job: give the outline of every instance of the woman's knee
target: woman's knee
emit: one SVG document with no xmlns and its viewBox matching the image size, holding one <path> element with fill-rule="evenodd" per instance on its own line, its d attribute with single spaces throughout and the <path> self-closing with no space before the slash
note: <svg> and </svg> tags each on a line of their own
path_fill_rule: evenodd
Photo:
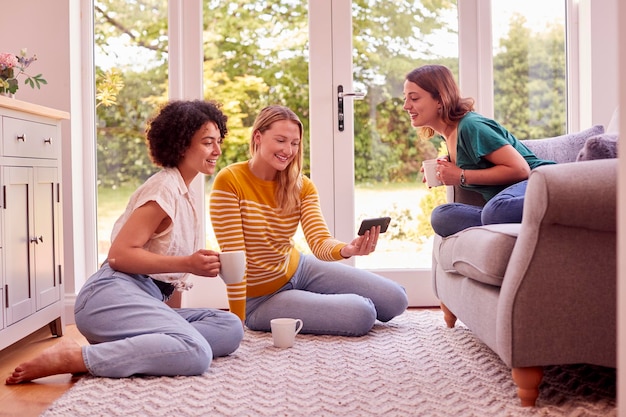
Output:
<svg viewBox="0 0 626 417">
<path fill-rule="evenodd" d="M 481 220 L 483 225 L 510 223 L 521 223 L 522 217 L 522 205 L 507 204 L 504 202 L 497 202 L 497 203 L 486 206 L 481 214 Z"/>
<path fill-rule="evenodd" d="M 448 236 L 448 231 L 449 219 L 447 219 L 445 214 L 446 212 L 445 208 L 442 204 L 442 206 L 436 206 L 431 213 L 431 226 L 434 232 L 441 236 Z"/>
<path fill-rule="evenodd" d="M 467 228 L 481 225 L 481 214 L 482 208 L 480 207 L 459 203 L 443 204 L 434 208 L 431 214 L 431 224 L 435 233 L 443 237 L 449 236 Z"/>
<path fill-rule="evenodd" d="M 192 360 L 188 362 L 187 366 L 185 367 L 187 374 L 182 372 L 178 375 L 187 376 L 201 375 L 208 370 L 212 361 L 212 356 L 201 355 L 196 357 Z"/>
<path fill-rule="evenodd" d="M 394 282 L 391 282 L 391 286 L 386 293 L 386 297 L 383 305 L 377 307 L 378 312 L 377 317 L 381 322 L 386 322 L 403 313 L 408 308 L 408 299 L 405 288 Z"/>
<path fill-rule="evenodd" d="M 230 314 L 224 318 L 224 323 L 225 329 L 223 332 L 219 349 L 214 349 L 213 356 L 214 357 L 226 356 L 236 351 L 239 347 L 244 336 L 243 325 L 239 317 L 234 314 Z"/>
<path fill-rule="evenodd" d="M 181 365 L 179 369 L 174 373 L 177 375 L 187 376 L 200 375 L 208 370 L 212 361 L 213 355 L 212 349 L 208 342 L 202 338 L 194 338 L 192 339 L 187 339 L 183 342 L 188 346 L 184 353 L 179 356 L 178 361 Z"/>
<path fill-rule="evenodd" d="M 359 296 L 355 296 L 355 300 L 353 302 L 353 307 L 352 311 L 353 315 L 352 326 L 352 332 L 354 336 L 362 336 L 366 334 L 371 330 L 375 323 L 377 318 L 377 313 L 376 308 L 372 300 L 368 298 Z"/>
<path fill-rule="evenodd" d="M 482 211 L 481 216 L 482 225 L 483 224 L 520 223 L 522 219 L 523 207 L 527 181 L 522 181 L 507 188 L 495 196 L 486 203 Z"/>
<path fill-rule="evenodd" d="M 448 205 L 446 204 L 435 207 L 431 213 L 431 226 L 434 232 L 438 235 L 444 237 L 454 234 L 458 231 L 456 225 L 452 220 L 450 216 L 450 211 Z"/>
</svg>

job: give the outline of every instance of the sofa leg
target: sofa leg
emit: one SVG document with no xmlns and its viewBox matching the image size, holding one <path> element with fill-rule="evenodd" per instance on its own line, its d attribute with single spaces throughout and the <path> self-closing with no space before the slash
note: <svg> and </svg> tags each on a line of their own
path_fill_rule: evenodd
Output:
<svg viewBox="0 0 626 417">
<path fill-rule="evenodd" d="M 440 306 L 444 314 L 444 320 L 449 328 L 453 328 L 455 325 L 457 318 L 443 303 L 440 303 Z"/>
<path fill-rule="evenodd" d="M 539 389 L 538 389 L 543 377 L 543 367 L 521 367 L 512 369 L 512 378 L 518 388 L 518 395 L 521 401 L 521 405 L 524 407 L 534 407 L 539 394 Z"/>
</svg>

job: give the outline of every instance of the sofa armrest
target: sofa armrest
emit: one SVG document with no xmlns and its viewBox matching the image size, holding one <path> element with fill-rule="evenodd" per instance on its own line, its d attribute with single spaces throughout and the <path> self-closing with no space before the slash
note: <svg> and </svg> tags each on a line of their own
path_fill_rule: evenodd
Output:
<svg viewBox="0 0 626 417">
<path fill-rule="evenodd" d="M 526 194 L 522 225 L 505 274 L 498 303 L 496 341 L 499 352 L 510 367 L 573 363 L 589 363 L 606 366 L 615 366 L 616 298 L 617 264 L 616 237 L 616 202 L 618 159 L 610 159 L 552 165 L 537 168 L 531 173 Z"/>
<path fill-rule="evenodd" d="M 522 222 L 530 224 L 546 223 L 566 226 L 616 232 L 617 159 L 600 160 L 579 162 L 545 166 L 539 167 L 531 172 L 527 189 Z"/>
</svg>

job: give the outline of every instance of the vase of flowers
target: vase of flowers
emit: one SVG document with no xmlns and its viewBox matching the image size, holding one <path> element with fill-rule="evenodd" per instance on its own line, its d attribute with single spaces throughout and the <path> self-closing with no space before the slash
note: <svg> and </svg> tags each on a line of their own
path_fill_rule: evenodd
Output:
<svg viewBox="0 0 626 417">
<path fill-rule="evenodd" d="M 25 71 L 37 59 L 36 54 L 29 58 L 26 49 L 22 49 L 18 55 L 7 53 L 0 53 L 0 95 L 12 97 L 19 88 L 18 78 L 22 75 L 26 77 L 23 83 L 29 85 L 33 88 L 40 88 L 42 84 L 47 84 L 46 80 L 42 78 L 42 74 L 32 75 Z"/>
</svg>

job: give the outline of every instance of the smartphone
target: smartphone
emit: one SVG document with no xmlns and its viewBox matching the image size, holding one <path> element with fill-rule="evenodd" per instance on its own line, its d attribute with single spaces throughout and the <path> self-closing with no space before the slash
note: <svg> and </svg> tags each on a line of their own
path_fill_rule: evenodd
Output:
<svg viewBox="0 0 626 417">
<path fill-rule="evenodd" d="M 374 226 L 380 226 L 380 233 L 384 233 L 388 228 L 391 218 L 389 217 L 380 217 L 376 218 L 364 219 L 361 224 L 357 235 L 364 235 L 365 231 L 370 230 Z"/>
</svg>

